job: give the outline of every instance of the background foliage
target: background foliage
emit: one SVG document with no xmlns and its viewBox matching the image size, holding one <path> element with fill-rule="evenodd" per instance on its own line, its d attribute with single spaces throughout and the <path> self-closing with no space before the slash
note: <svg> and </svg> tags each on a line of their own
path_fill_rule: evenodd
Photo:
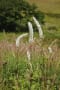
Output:
<svg viewBox="0 0 60 90">
<path fill-rule="evenodd" d="M 27 23 L 28 21 L 32 21 L 32 17 L 33 15 L 42 22 L 43 22 L 44 16 L 42 12 L 38 11 L 36 6 L 34 5 L 35 4 L 31 5 L 27 2 L 24 0 L 0 0 L 0 31 L 4 31 L 3 30 L 12 32 L 19 31 L 27 31 L 28 27 L 27 29 Z"/>
</svg>

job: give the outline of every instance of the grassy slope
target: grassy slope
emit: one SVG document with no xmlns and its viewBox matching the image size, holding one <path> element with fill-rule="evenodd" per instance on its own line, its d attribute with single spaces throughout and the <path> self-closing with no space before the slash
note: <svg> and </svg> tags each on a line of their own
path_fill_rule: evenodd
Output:
<svg viewBox="0 0 60 90">
<path fill-rule="evenodd" d="M 26 0 L 29 1 L 31 4 L 34 3 L 38 6 L 39 10 L 44 11 L 42 12 L 54 13 L 58 13 L 59 15 L 60 11 L 60 8 L 59 10 L 60 6 L 60 0 Z"/>
<path fill-rule="evenodd" d="M 60 34 L 60 17 L 56 17 L 56 15 L 59 15 L 60 16 L 60 0 L 27 0 L 30 4 L 33 4 L 34 3 L 35 5 L 37 5 L 38 8 L 40 11 L 44 12 L 45 14 L 48 13 L 49 14 L 55 15 L 53 17 L 49 15 L 45 15 L 45 20 L 44 21 L 45 21 L 45 26 L 42 27 L 44 28 L 44 31 L 46 35 L 46 38 L 54 38 L 55 37 L 55 38 L 60 38 L 60 35 L 59 35 Z M 50 28 L 50 27 L 56 27 L 57 30 L 55 31 L 55 30 L 52 30 L 52 32 L 50 32 L 48 31 L 48 28 Z M 48 33 L 49 32 L 49 33 Z M 50 35 L 51 34 L 51 35 Z"/>
</svg>

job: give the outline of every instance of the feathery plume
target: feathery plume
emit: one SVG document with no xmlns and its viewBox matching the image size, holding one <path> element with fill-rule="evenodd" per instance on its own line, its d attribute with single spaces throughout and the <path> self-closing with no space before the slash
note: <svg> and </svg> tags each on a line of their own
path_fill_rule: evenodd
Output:
<svg viewBox="0 0 60 90">
<path fill-rule="evenodd" d="M 43 32 L 41 26 L 35 17 L 33 17 L 33 19 L 37 27 L 39 32 L 39 37 L 41 38 L 45 38 L 43 36 Z"/>
<path fill-rule="evenodd" d="M 28 33 L 24 33 L 26 34 L 23 34 L 17 37 L 16 42 L 16 47 L 19 47 L 20 41 L 22 38 L 28 35 Z"/>
<path fill-rule="evenodd" d="M 49 53 L 52 53 L 53 52 L 51 47 L 49 45 L 48 49 Z"/>
<path fill-rule="evenodd" d="M 31 23 L 32 22 L 28 22 L 29 34 L 29 41 L 30 43 L 34 41 L 33 38 L 33 27 Z"/>
<path fill-rule="evenodd" d="M 29 50 L 27 50 L 27 57 L 30 62 L 30 60 L 31 58 Z"/>
<path fill-rule="evenodd" d="M 28 49 L 27 52 L 28 64 L 30 65 L 30 69 L 32 72 L 32 64 L 30 60 L 31 60 L 31 58 L 30 51 Z"/>
<path fill-rule="evenodd" d="M 57 40 L 56 38 L 53 42 L 52 40 L 52 42 L 49 46 L 48 49 L 49 53 L 52 53 L 53 51 L 51 47 L 52 47 Z"/>
</svg>

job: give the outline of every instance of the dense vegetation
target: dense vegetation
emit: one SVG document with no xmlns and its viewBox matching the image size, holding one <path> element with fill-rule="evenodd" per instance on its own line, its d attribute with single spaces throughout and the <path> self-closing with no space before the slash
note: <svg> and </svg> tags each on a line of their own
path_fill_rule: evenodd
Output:
<svg viewBox="0 0 60 90">
<path fill-rule="evenodd" d="M 16 48 L 15 43 L 10 43 L 7 41 L 1 41 L 0 44 L 0 90 L 59 90 L 60 88 L 60 58 L 59 60 L 60 56 L 60 49 L 58 48 L 56 42 L 54 46 L 52 46 L 53 52 L 54 53 L 49 53 L 47 47 L 46 47 L 42 44 L 45 42 L 38 40 L 33 43 L 29 45 L 27 41 L 27 43 L 21 43 L 19 48 Z M 31 55 L 31 60 L 29 61 L 26 54 L 26 49 L 27 47 L 30 51 Z"/>
<path fill-rule="evenodd" d="M 0 31 L 6 30 L 4 31 L 11 31 L 9 32 L 13 31 L 11 32 L 15 31 L 13 32 L 18 31 L 27 31 L 27 23 L 28 21 L 32 21 L 32 16 L 34 15 L 38 20 L 39 18 L 40 22 L 43 22 L 44 16 L 42 12 L 38 11 L 36 6 L 35 5 L 31 5 L 24 0 L 0 0 Z"/>
</svg>

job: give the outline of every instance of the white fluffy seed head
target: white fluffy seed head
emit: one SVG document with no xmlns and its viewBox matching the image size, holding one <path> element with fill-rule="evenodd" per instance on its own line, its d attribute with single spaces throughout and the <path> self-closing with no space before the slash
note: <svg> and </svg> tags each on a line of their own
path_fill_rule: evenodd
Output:
<svg viewBox="0 0 60 90">
<path fill-rule="evenodd" d="M 33 42 L 34 41 L 33 38 L 33 27 L 31 22 L 28 22 L 29 34 L 29 43 Z"/>
<path fill-rule="evenodd" d="M 37 27 L 39 32 L 39 36 L 40 38 L 44 38 L 43 33 L 41 26 L 38 21 L 34 16 L 33 19 Z"/>
<path fill-rule="evenodd" d="M 17 37 L 16 42 L 16 47 L 19 47 L 20 43 L 20 40 L 24 37 L 28 35 L 28 33 L 24 33 L 26 34 L 23 34 Z"/>
<path fill-rule="evenodd" d="M 30 60 L 31 58 L 29 50 L 27 50 L 27 57 L 30 62 Z"/>
<path fill-rule="evenodd" d="M 55 42 L 56 44 L 57 39 L 53 40 L 55 41 L 51 41 L 53 42 L 49 45 L 48 50 L 50 53 L 53 53 L 52 46 L 54 46 Z"/>
<path fill-rule="evenodd" d="M 30 67 L 30 70 L 33 71 L 32 66 L 31 59 L 31 55 L 29 50 L 27 50 L 27 53 L 28 63 Z"/>
<path fill-rule="evenodd" d="M 48 47 L 49 54 L 50 53 L 52 53 L 53 52 L 51 47 Z"/>
</svg>

